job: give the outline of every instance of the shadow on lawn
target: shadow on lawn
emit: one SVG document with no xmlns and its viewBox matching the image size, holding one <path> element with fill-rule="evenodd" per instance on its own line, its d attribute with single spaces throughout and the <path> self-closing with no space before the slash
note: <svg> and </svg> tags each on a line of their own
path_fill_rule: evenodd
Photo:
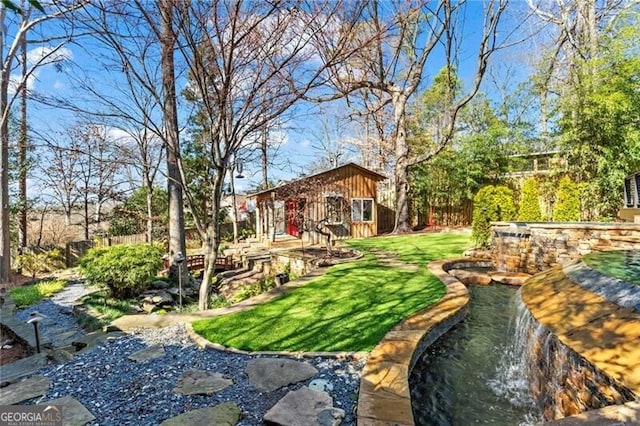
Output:
<svg viewBox="0 0 640 426">
<path fill-rule="evenodd" d="M 373 255 L 369 254 L 359 261 L 335 266 L 324 276 L 274 301 L 246 311 L 220 317 L 194 322 L 194 329 L 208 340 L 241 349 L 252 350 L 328 351 L 370 351 L 392 327 L 406 317 L 439 300 L 445 293 L 445 286 L 424 268 L 417 272 L 382 266 Z"/>
</svg>

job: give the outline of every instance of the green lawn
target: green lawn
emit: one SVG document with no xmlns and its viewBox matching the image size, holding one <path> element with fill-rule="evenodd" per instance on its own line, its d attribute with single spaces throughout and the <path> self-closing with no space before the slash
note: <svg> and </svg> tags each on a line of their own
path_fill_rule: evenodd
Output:
<svg viewBox="0 0 640 426">
<path fill-rule="evenodd" d="M 583 258 L 583 262 L 588 266 L 599 271 L 604 274 L 617 278 L 632 284 L 640 285 L 640 254 L 633 251 L 607 251 L 605 252 L 595 252 L 587 254 Z"/>
<path fill-rule="evenodd" d="M 349 244 L 366 254 L 361 260 L 332 267 L 327 274 L 300 288 L 278 299 L 244 312 L 193 322 L 194 330 L 212 342 L 247 350 L 328 351 L 370 351 L 392 327 L 406 317 L 437 302 L 445 293 L 444 285 L 423 266 L 418 272 L 380 265 L 371 251 L 373 249 L 396 252 L 401 260 L 424 265 L 430 261 L 447 257 L 459 256 L 470 244 L 469 235 L 451 234 L 421 234 L 408 236 L 388 237 L 349 241 Z"/>
<path fill-rule="evenodd" d="M 24 308 L 38 303 L 46 297 L 49 297 L 62 290 L 66 286 L 66 281 L 62 280 L 45 280 L 33 284 L 9 289 L 9 293 L 18 308 Z"/>
</svg>

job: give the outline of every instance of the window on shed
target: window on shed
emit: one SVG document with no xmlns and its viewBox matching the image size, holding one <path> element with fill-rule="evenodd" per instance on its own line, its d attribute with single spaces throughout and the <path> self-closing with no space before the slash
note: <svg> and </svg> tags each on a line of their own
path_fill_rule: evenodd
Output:
<svg viewBox="0 0 640 426">
<path fill-rule="evenodd" d="M 342 224 L 343 222 L 344 198 L 339 195 L 331 195 L 325 197 L 326 213 L 327 224 Z"/>
<path fill-rule="evenodd" d="M 359 198 L 354 198 L 351 203 L 352 211 L 352 222 L 373 222 L 373 199 Z"/>
</svg>

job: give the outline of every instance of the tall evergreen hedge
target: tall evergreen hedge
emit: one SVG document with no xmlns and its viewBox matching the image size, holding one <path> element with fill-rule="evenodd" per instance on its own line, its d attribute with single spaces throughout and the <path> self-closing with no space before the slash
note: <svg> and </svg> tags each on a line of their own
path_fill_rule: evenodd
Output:
<svg viewBox="0 0 640 426">
<path fill-rule="evenodd" d="M 523 184 L 519 209 L 518 220 L 520 221 L 535 222 L 542 220 L 542 214 L 540 206 L 540 198 L 537 181 L 535 178 L 527 178 Z"/>
<path fill-rule="evenodd" d="M 573 181 L 568 176 L 564 176 L 560 181 L 553 213 L 553 221 L 566 222 L 579 221 L 581 218 L 580 193 L 579 185 Z"/>
<path fill-rule="evenodd" d="M 495 186 L 489 185 L 480 189 L 474 198 L 474 205 L 472 227 L 472 238 L 477 246 L 482 247 L 486 247 L 490 244 L 491 234 L 491 222 L 498 221 L 507 221 L 514 220 L 516 216 L 516 210 L 513 198 L 513 191 L 505 186 Z"/>
</svg>

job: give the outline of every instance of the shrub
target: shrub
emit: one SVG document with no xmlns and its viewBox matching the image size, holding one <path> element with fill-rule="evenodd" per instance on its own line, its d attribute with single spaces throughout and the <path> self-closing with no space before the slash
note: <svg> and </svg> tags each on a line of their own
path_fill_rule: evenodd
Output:
<svg viewBox="0 0 640 426">
<path fill-rule="evenodd" d="M 556 198 L 556 202 L 553 214 L 554 221 L 560 221 L 564 222 L 575 221 L 579 221 L 581 217 L 580 198 L 580 189 L 578 184 L 574 182 L 567 176 L 564 176 L 560 181 Z"/>
<path fill-rule="evenodd" d="M 62 290 L 66 286 L 66 281 L 60 280 L 45 280 L 34 284 L 20 287 L 10 288 L 9 293 L 18 308 L 30 306 L 39 302 L 45 297 L 49 297 Z"/>
<path fill-rule="evenodd" d="M 119 245 L 111 247 L 92 248 L 81 260 L 80 268 L 90 282 L 108 289 L 115 298 L 122 299 L 137 296 L 148 287 L 151 278 L 155 277 L 162 266 L 162 252 L 157 246 L 146 244 L 138 244 L 134 245 Z"/>
<path fill-rule="evenodd" d="M 495 187 L 490 185 L 480 189 L 474 198 L 474 205 L 472 225 L 472 237 L 476 245 L 480 247 L 485 247 L 489 245 L 491 234 L 491 222 L 503 220 L 507 221 L 515 218 L 516 209 L 513 200 L 513 193 L 509 188 L 502 186 Z"/>
<path fill-rule="evenodd" d="M 537 181 L 535 178 L 530 178 L 525 181 L 523 185 L 519 209 L 518 220 L 521 221 L 525 221 L 534 222 L 542 220 L 542 215 L 540 207 L 540 198 Z"/>
<path fill-rule="evenodd" d="M 53 271 L 65 268 L 65 258 L 61 249 L 56 247 L 52 249 L 48 249 L 38 252 L 33 251 L 17 256 L 18 267 L 33 277 L 39 274 Z"/>
</svg>

